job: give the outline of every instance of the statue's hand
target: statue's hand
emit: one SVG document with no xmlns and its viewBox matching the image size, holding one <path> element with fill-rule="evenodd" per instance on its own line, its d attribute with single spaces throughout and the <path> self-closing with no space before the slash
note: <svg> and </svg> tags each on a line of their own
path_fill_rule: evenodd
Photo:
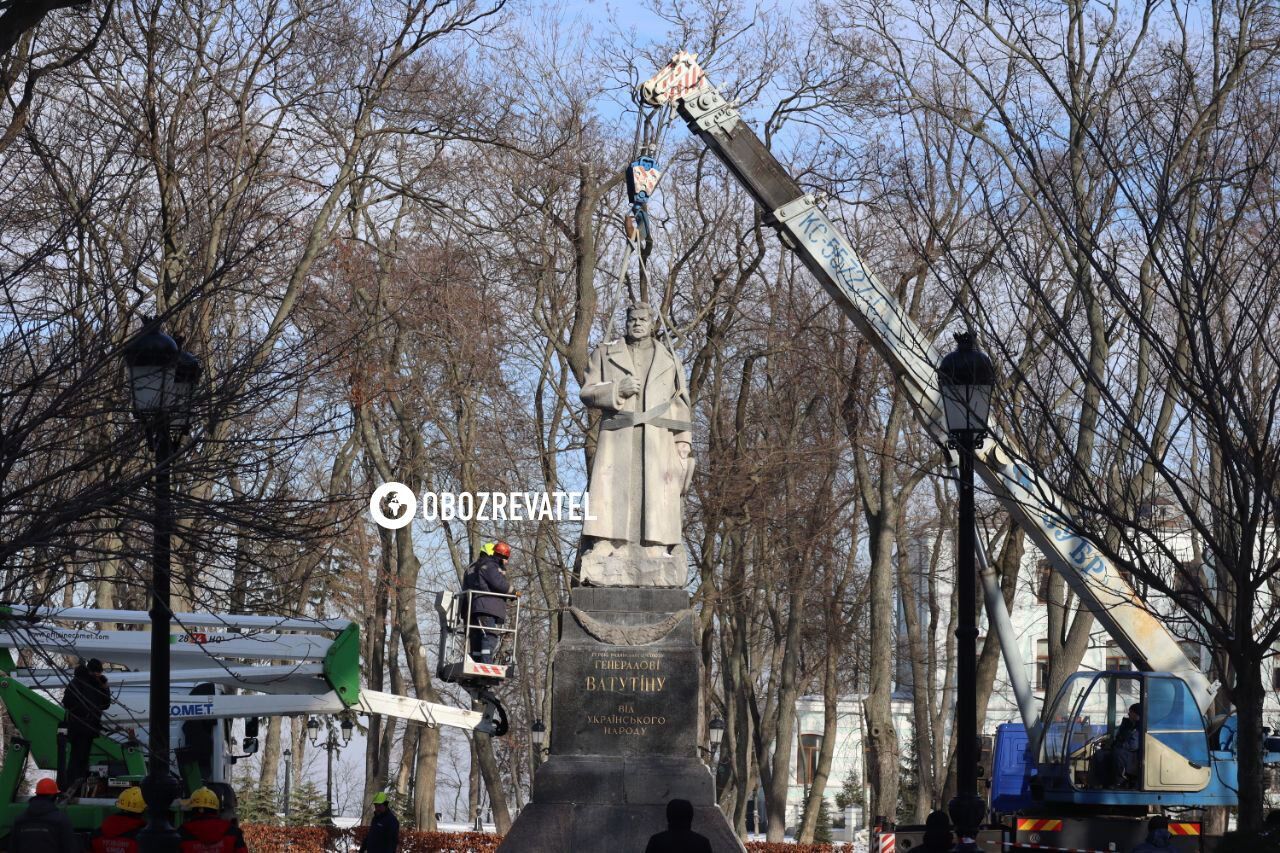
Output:
<svg viewBox="0 0 1280 853">
<path fill-rule="evenodd" d="M 691 488 L 693 476 L 696 465 L 696 458 L 690 452 L 690 445 L 686 443 L 678 443 L 677 448 L 684 465 L 683 478 L 683 482 L 681 492 L 682 496 L 686 495 Z"/>
<path fill-rule="evenodd" d="M 631 376 L 627 376 L 618 381 L 618 393 L 620 398 L 625 399 L 634 396 L 639 393 L 641 387 L 639 381 L 635 378 Z"/>
</svg>

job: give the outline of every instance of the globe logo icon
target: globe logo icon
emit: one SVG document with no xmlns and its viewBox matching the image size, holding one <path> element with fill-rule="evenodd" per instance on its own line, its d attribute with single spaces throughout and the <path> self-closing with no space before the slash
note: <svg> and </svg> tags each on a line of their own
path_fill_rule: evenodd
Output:
<svg viewBox="0 0 1280 853">
<path fill-rule="evenodd" d="M 381 485 L 372 494 L 369 504 L 370 515 L 376 524 L 385 529 L 399 529 L 411 523 L 417 511 L 418 502 L 416 497 L 408 487 L 398 482 L 389 482 Z M 384 501 L 390 515 L 383 510 Z"/>
</svg>

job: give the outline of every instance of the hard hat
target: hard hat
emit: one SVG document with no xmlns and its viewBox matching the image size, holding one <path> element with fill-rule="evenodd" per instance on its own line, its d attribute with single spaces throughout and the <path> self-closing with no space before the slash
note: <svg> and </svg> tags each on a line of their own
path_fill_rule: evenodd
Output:
<svg viewBox="0 0 1280 853">
<path fill-rule="evenodd" d="M 381 791 L 374 794 L 372 798 L 372 804 L 386 804 L 388 801 L 388 797 L 386 793 Z"/>
<path fill-rule="evenodd" d="M 495 543 L 491 542 L 483 544 L 480 550 L 482 555 L 491 556 L 494 554 Z"/>
<path fill-rule="evenodd" d="M 132 786 L 121 793 L 117 799 L 116 804 L 118 809 L 122 811 L 140 814 L 146 810 L 146 804 L 140 787 L 136 786 Z"/>
<path fill-rule="evenodd" d="M 493 545 L 493 554 L 501 558 L 506 559 L 510 558 L 511 550 L 508 544 L 502 541 L 499 541 Z"/>
<path fill-rule="evenodd" d="M 42 778 L 36 783 L 35 791 L 36 795 L 43 796 L 57 796 L 60 792 L 56 779 L 50 778 Z"/>
<path fill-rule="evenodd" d="M 207 787 L 201 787 L 193 792 L 188 802 L 188 806 L 193 809 L 208 809 L 216 811 L 220 808 L 220 802 L 216 793 Z"/>
</svg>

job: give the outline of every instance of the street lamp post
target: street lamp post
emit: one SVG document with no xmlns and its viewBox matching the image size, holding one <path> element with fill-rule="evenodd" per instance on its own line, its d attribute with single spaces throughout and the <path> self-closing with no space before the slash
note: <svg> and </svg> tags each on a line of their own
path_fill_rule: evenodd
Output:
<svg viewBox="0 0 1280 853">
<path fill-rule="evenodd" d="M 959 473 L 959 527 L 957 537 L 958 624 L 956 629 L 958 669 L 957 677 L 956 738 L 957 793 L 949 805 L 950 816 L 962 843 L 975 839 L 985 815 L 985 803 L 978 793 L 978 759 L 976 645 L 978 633 L 976 622 L 976 518 L 974 494 L 974 455 L 986 437 L 989 408 L 995 376 L 991 360 L 977 348 L 972 333 L 956 334 L 957 349 L 943 358 L 937 371 L 951 447 L 957 450 Z"/>
<path fill-rule="evenodd" d="M 285 748 L 282 752 L 285 767 L 284 774 L 284 822 L 286 826 L 290 825 L 291 813 L 291 760 L 292 752 L 290 748 Z"/>
<path fill-rule="evenodd" d="M 148 321 L 143 332 L 127 345 L 124 352 L 135 417 L 143 424 L 149 446 L 155 454 L 152 586 L 149 614 L 151 618 L 149 712 L 148 737 L 149 754 L 148 775 L 141 786 L 147 807 L 148 823 L 136 837 L 143 853 L 167 853 L 178 848 L 180 837 L 170 822 L 169 810 L 179 788 L 170 773 L 170 634 L 171 538 L 174 522 L 171 494 L 171 466 L 175 446 L 190 429 L 192 400 L 201 370 L 199 359 L 186 352 L 153 321 Z"/>
<path fill-rule="evenodd" d="M 333 784 L 334 754 L 350 742 L 354 726 L 350 720 L 344 717 L 341 722 L 342 742 L 338 742 L 338 735 L 331 726 L 327 731 L 326 738 L 323 743 L 319 742 L 319 723 L 314 717 L 309 719 L 306 725 L 309 737 L 313 746 L 327 752 L 326 795 L 327 813 L 329 817 L 333 818 Z"/>
</svg>

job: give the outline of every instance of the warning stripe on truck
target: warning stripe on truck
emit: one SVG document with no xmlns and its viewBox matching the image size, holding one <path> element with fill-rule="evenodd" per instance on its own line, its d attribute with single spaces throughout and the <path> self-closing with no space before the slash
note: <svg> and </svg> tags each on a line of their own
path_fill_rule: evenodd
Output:
<svg viewBox="0 0 1280 853">
<path fill-rule="evenodd" d="M 1063 819 L 1025 818 L 1018 818 L 1016 829 L 1020 831 L 1061 831 L 1063 826 Z"/>
<path fill-rule="evenodd" d="M 894 833 L 882 833 L 879 838 L 879 853 L 896 853 L 896 837 Z"/>
<path fill-rule="evenodd" d="M 1171 822 L 1168 828 L 1171 835 L 1178 836 L 1199 836 L 1201 833 L 1201 823 L 1175 823 Z"/>
</svg>

